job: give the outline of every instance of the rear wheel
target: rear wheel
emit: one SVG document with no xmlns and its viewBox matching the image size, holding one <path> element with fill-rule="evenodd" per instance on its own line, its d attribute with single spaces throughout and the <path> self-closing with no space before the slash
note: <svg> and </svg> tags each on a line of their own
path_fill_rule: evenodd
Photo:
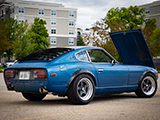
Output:
<svg viewBox="0 0 160 120">
<path fill-rule="evenodd" d="M 156 94 L 157 86 L 157 82 L 155 78 L 151 73 L 147 73 L 140 82 L 139 86 L 136 91 L 137 92 L 135 92 L 138 97 L 143 97 L 144 99 L 144 97 L 148 98 L 154 96 L 155 92 Z"/>
<path fill-rule="evenodd" d="M 83 74 L 79 76 L 74 80 L 69 89 L 67 95 L 70 101 L 75 104 L 87 104 L 92 101 L 93 97 L 94 99 L 95 91 L 95 85 L 92 79 L 89 75 L 85 74 Z"/>
<path fill-rule="evenodd" d="M 47 94 L 37 93 L 28 93 L 22 92 L 23 97 L 30 101 L 41 101 L 46 95 Z"/>
</svg>

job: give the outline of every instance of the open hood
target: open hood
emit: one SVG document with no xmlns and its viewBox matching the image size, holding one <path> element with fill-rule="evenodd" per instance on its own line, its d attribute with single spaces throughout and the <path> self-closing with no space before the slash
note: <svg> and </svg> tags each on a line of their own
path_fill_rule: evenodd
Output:
<svg viewBox="0 0 160 120">
<path fill-rule="evenodd" d="M 110 33 L 112 40 L 115 45 L 122 60 L 123 64 L 132 65 L 139 65 L 148 66 L 154 68 L 155 68 L 152 57 L 146 42 L 144 37 L 141 31 L 142 30 L 131 30 L 129 31 L 125 31 Z"/>
</svg>

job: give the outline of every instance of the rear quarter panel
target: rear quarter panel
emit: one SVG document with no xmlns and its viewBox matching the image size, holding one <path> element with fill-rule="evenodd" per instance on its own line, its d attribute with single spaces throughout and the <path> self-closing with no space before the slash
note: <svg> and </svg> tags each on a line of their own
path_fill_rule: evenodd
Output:
<svg viewBox="0 0 160 120">
<path fill-rule="evenodd" d="M 95 70 L 94 66 L 90 63 L 88 62 L 74 61 L 72 62 L 68 62 L 59 64 L 55 64 L 51 66 L 48 69 L 47 67 L 48 75 L 48 83 L 47 87 L 48 91 L 54 92 L 60 94 L 65 94 L 65 92 L 66 92 L 68 88 L 67 85 L 71 77 L 74 73 L 80 69 L 86 69 L 90 70 L 93 74 L 95 74 Z M 57 74 L 57 76 L 53 77 L 51 77 L 52 72 Z"/>
</svg>

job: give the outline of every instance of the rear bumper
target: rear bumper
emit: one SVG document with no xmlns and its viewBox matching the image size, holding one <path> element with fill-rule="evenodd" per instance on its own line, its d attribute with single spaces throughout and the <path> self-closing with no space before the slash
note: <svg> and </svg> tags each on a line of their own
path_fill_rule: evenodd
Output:
<svg viewBox="0 0 160 120">
<path fill-rule="evenodd" d="M 61 95 L 66 93 L 67 89 L 67 83 L 64 82 L 63 84 L 55 82 L 52 82 L 55 84 L 48 84 L 48 81 L 46 80 L 5 80 L 7 88 L 9 89 L 7 90 L 10 90 L 18 92 L 52 92 L 56 94 L 61 94 Z"/>
<path fill-rule="evenodd" d="M 47 81 L 45 80 L 46 81 L 42 80 L 31 80 L 33 81 L 30 80 L 26 81 L 28 80 L 23 81 L 25 80 L 8 80 L 6 81 L 6 85 L 8 89 L 9 90 L 13 90 L 19 92 L 39 92 L 39 89 L 42 87 L 46 89 L 47 89 Z"/>
</svg>

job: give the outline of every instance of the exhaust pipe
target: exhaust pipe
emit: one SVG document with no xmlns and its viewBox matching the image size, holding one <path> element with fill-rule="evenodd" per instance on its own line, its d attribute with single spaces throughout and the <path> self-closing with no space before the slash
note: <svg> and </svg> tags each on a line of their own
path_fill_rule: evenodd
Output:
<svg viewBox="0 0 160 120">
<path fill-rule="evenodd" d="M 39 92 L 42 93 L 48 93 L 48 92 L 44 87 L 40 87 L 42 88 L 39 88 Z"/>
</svg>

